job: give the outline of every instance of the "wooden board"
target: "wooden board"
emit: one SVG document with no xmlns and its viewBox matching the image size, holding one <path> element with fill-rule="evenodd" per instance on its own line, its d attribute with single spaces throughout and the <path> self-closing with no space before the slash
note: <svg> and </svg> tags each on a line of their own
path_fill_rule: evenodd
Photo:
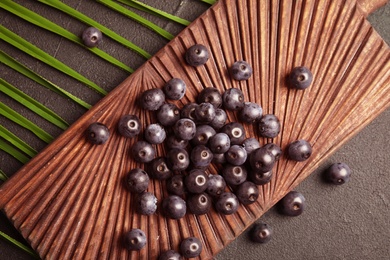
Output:
<svg viewBox="0 0 390 260">
<path fill-rule="evenodd" d="M 81 259 L 88 258 L 111 259 L 155 259 L 162 250 L 176 249 L 183 238 L 193 236 L 200 238 L 204 246 L 201 259 L 209 259 L 235 238 L 287 193 L 304 179 L 332 153 L 390 105 L 390 49 L 364 18 L 384 1 L 330 1 L 321 0 L 293 1 L 221 0 L 195 21 L 166 46 L 83 116 L 57 139 L 26 165 L 0 188 L 0 207 L 21 233 L 43 259 Z M 273 141 L 283 148 L 296 139 L 307 139 L 313 146 L 314 152 L 308 161 L 297 163 L 282 157 L 276 166 L 274 176 L 270 183 L 260 187 L 261 195 L 256 203 L 249 206 L 241 206 L 236 214 L 224 217 L 214 211 L 202 216 L 187 215 L 179 220 L 170 220 L 160 214 L 141 216 L 134 211 L 134 199 L 123 186 L 121 180 L 131 168 L 144 166 L 134 162 L 128 152 L 135 140 L 125 139 L 116 133 L 116 124 L 123 114 L 137 114 L 145 124 L 155 122 L 154 114 L 142 110 L 136 105 L 137 98 L 144 89 L 161 88 L 171 77 L 181 77 L 189 88 L 184 99 L 175 103 L 179 106 L 194 100 L 203 87 L 214 86 L 221 90 L 236 87 L 242 90 L 247 101 L 257 102 L 263 107 L 264 113 L 272 113 L 280 117 L 283 130 L 277 138 L 270 140 L 259 138 L 253 125 L 246 125 L 247 136 L 256 136 L 262 144 Z M 304 91 L 286 88 L 285 78 L 291 69 L 299 64 L 310 68 L 315 76 L 312 87 Z M 142 228 L 148 236 L 147 247 L 138 252 L 126 251 L 121 244 L 121 234 L 132 228 Z M 209 47 L 211 58 L 205 65 L 197 68 L 189 67 L 183 60 L 184 51 L 197 42 Z M 106 124 L 112 132 L 109 142 L 101 146 L 93 146 L 84 139 L 84 132 L 89 124 L 96 121 Z M 226 71 L 235 60 L 247 60 L 255 70 L 249 81 L 240 82 L 232 80 Z M 160 200 L 167 195 L 164 182 L 152 181 L 148 190 L 154 192 Z M 156 146 L 159 156 L 165 153 L 164 147 Z M 209 174 L 217 174 L 217 167 L 210 167 Z M 237 121 L 236 115 L 229 112 L 229 120 Z"/>
</svg>

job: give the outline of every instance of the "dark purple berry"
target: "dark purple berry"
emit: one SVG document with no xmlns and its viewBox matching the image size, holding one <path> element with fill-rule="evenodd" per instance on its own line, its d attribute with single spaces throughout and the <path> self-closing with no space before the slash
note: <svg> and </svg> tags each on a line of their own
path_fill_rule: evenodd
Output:
<svg viewBox="0 0 390 260">
<path fill-rule="evenodd" d="M 193 258 L 197 257 L 201 254 L 202 248 L 203 247 L 201 242 L 198 238 L 194 237 L 189 237 L 185 239 L 180 243 L 180 251 L 182 255 L 186 258 Z"/>
<path fill-rule="evenodd" d="M 224 126 L 220 130 L 221 133 L 225 133 L 229 136 L 231 144 L 232 145 L 241 145 L 245 139 L 246 138 L 245 134 L 246 135 L 244 126 L 240 123 L 236 122 L 231 122 L 229 123 L 228 123 Z"/>
<path fill-rule="evenodd" d="M 207 146 L 203 145 L 198 145 L 194 147 L 193 148 L 191 151 L 190 157 L 193 167 L 198 168 L 207 168 L 210 164 L 211 163 L 213 158 L 213 154 Z"/>
<path fill-rule="evenodd" d="M 244 96 L 241 90 L 237 88 L 230 88 L 225 91 L 222 96 L 223 104 L 224 108 L 228 110 L 236 111 L 242 109 L 244 105 Z"/>
<path fill-rule="evenodd" d="M 218 130 L 222 128 L 225 124 L 227 120 L 227 115 L 225 111 L 223 109 L 217 108 L 215 111 L 215 115 L 214 119 L 208 124 L 216 130 Z"/>
<path fill-rule="evenodd" d="M 249 162 L 252 169 L 256 172 L 266 172 L 270 171 L 273 167 L 275 163 L 275 156 L 267 149 L 263 147 L 261 147 L 253 151 L 249 157 Z"/>
<path fill-rule="evenodd" d="M 216 108 L 217 108 L 221 107 L 222 103 L 222 95 L 220 91 L 216 88 L 212 87 L 206 87 L 198 94 L 197 101 L 199 104 L 204 103 L 210 103 Z"/>
<path fill-rule="evenodd" d="M 287 84 L 289 87 L 301 90 L 308 88 L 311 84 L 313 80 L 313 76 L 311 72 L 308 68 L 303 66 L 298 66 L 300 67 L 295 67 L 290 73 L 288 76 L 287 80 Z"/>
<path fill-rule="evenodd" d="M 157 199 L 155 195 L 149 192 L 146 192 L 139 194 L 137 198 L 137 212 L 143 215 L 151 215 L 155 213 L 157 209 Z"/>
<path fill-rule="evenodd" d="M 200 125 L 196 127 L 196 131 L 195 135 L 192 140 L 191 138 L 191 143 L 194 145 L 206 145 L 209 141 L 210 138 L 216 134 L 216 131 L 211 126 L 207 125 Z"/>
<path fill-rule="evenodd" d="M 253 72 L 253 71 L 250 65 L 245 61 L 237 61 L 231 66 L 230 71 L 231 75 L 233 79 L 238 80 L 246 80 L 250 78 Z"/>
<path fill-rule="evenodd" d="M 165 95 L 163 91 L 158 88 L 154 88 L 146 90 L 141 94 L 140 99 L 140 104 L 143 109 L 148 110 L 155 111 L 159 109 L 165 102 Z"/>
<path fill-rule="evenodd" d="M 185 59 L 188 65 L 195 67 L 200 66 L 205 64 L 209 58 L 209 52 L 207 48 L 204 45 L 200 44 L 196 44 L 187 49 L 187 50 L 185 54 Z"/>
<path fill-rule="evenodd" d="M 225 154 L 224 153 L 222 154 L 215 153 L 214 152 L 213 157 L 212 163 L 223 164 L 227 163 L 226 162 Z"/>
<path fill-rule="evenodd" d="M 325 173 L 325 176 L 326 180 L 333 184 L 337 185 L 341 185 L 349 181 L 351 173 L 351 169 L 350 168 L 347 164 L 343 163 L 334 163 L 329 167 Z"/>
<path fill-rule="evenodd" d="M 280 207 L 282 214 L 289 216 L 296 216 L 301 215 L 305 208 L 305 200 L 304 196 L 300 192 L 294 191 L 290 191 L 286 196 L 281 199 L 280 203 Z"/>
<path fill-rule="evenodd" d="M 225 192 L 220 195 L 220 197 L 216 200 L 215 205 L 215 207 L 216 211 L 222 214 L 226 215 L 230 215 L 234 213 L 238 210 L 239 205 L 239 201 L 235 194 L 231 192 Z"/>
<path fill-rule="evenodd" d="M 241 204 L 246 205 L 252 204 L 252 203 L 256 202 L 259 196 L 259 191 L 255 183 L 249 181 L 245 181 L 238 186 L 235 192 L 236 195 Z"/>
<path fill-rule="evenodd" d="M 90 124 L 88 128 L 86 130 L 86 136 L 88 141 L 93 144 L 98 145 L 104 144 L 109 139 L 110 135 L 109 129 L 104 124 L 97 122 Z"/>
<path fill-rule="evenodd" d="M 207 214 L 211 208 L 212 204 L 212 200 L 208 194 L 203 192 L 202 193 L 192 194 L 187 198 L 187 207 L 190 213 L 197 215 L 200 215 Z"/>
<path fill-rule="evenodd" d="M 226 161 L 231 164 L 234 165 L 242 165 L 246 162 L 247 158 L 247 153 L 244 147 L 239 145 L 232 145 L 229 149 L 225 154 Z"/>
<path fill-rule="evenodd" d="M 145 233 L 140 229 L 133 229 L 128 232 L 125 233 L 124 238 L 124 245 L 127 250 L 136 251 L 141 249 L 146 245 L 147 241 L 147 239 Z"/>
<path fill-rule="evenodd" d="M 162 200 L 162 209 L 165 216 L 172 219 L 179 219 L 185 216 L 187 208 L 186 206 L 186 202 L 180 197 L 176 195 L 170 195 Z"/>
<path fill-rule="evenodd" d="M 151 178 L 159 180 L 165 180 L 171 177 L 172 176 L 172 172 L 169 168 L 167 164 L 166 159 L 165 157 L 158 157 L 149 162 L 148 167 L 148 174 L 149 174 Z"/>
<path fill-rule="evenodd" d="M 187 118 L 193 120 L 191 121 L 196 121 L 195 112 L 196 106 L 197 108 L 198 104 L 193 102 L 189 102 L 191 103 L 186 103 L 181 110 L 180 113 L 181 118 Z"/>
<path fill-rule="evenodd" d="M 268 138 L 274 138 L 279 134 L 280 130 L 280 122 L 278 118 L 274 115 L 272 114 L 268 114 L 261 117 L 261 118 L 258 124 L 258 127 L 260 136 Z"/>
<path fill-rule="evenodd" d="M 94 27 L 89 27 L 83 31 L 82 36 L 82 40 L 85 45 L 89 47 L 95 47 L 99 45 L 102 41 L 103 40 L 103 36 L 100 30 Z"/>
<path fill-rule="evenodd" d="M 174 134 L 179 138 L 185 140 L 190 140 L 195 136 L 196 130 L 196 126 L 194 122 L 190 119 L 186 118 L 182 118 L 177 121 L 173 127 Z"/>
<path fill-rule="evenodd" d="M 120 119 L 118 123 L 118 132 L 123 136 L 128 138 L 132 138 L 136 136 L 140 133 L 141 129 L 141 124 L 139 118 L 135 115 L 125 115 L 120 118 Z"/>
<path fill-rule="evenodd" d="M 131 149 L 131 153 L 134 160 L 138 162 L 145 163 L 152 161 L 155 158 L 156 152 L 153 146 L 149 143 L 145 141 L 140 140 L 133 144 L 132 148 Z"/>
<path fill-rule="evenodd" d="M 226 164 L 222 169 L 222 173 L 221 173 L 227 184 L 234 186 L 238 185 L 246 181 L 247 177 L 247 170 L 244 165 L 235 166 L 237 165 Z"/>
<path fill-rule="evenodd" d="M 151 124 L 147 126 L 144 131 L 144 136 L 146 141 L 152 144 L 159 144 L 163 143 L 166 137 L 166 133 L 164 128 L 159 124 Z"/>
<path fill-rule="evenodd" d="M 186 85 L 184 81 L 182 79 L 178 78 L 172 78 L 164 85 L 163 90 L 165 94 L 167 99 L 175 100 L 179 100 L 185 95 L 186 91 Z"/>
<path fill-rule="evenodd" d="M 188 144 L 188 140 L 184 140 L 179 138 L 175 135 L 170 135 L 166 138 L 165 143 L 169 151 L 171 149 L 178 148 L 184 149 L 186 148 Z"/>
<path fill-rule="evenodd" d="M 170 103 L 164 103 L 159 109 L 156 114 L 157 121 L 163 126 L 167 127 L 170 126 L 174 125 L 180 118 L 180 112 L 179 108 L 175 105 Z"/>
<path fill-rule="evenodd" d="M 271 180 L 273 175 L 273 171 L 272 170 L 265 172 L 260 171 L 258 172 L 252 170 L 248 172 L 248 179 L 249 179 L 254 183 L 257 185 L 262 185 L 267 184 Z"/>
<path fill-rule="evenodd" d="M 167 178 L 166 184 L 167 190 L 169 194 L 180 196 L 184 195 L 186 191 L 184 183 L 184 176 L 180 174 L 176 174 L 178 175 L 174 175 L 168 179 Z"/>
<path fill-rule="evenodd" d="M 170 150 L 169 150 L 166 157 L 167 159 L 167 163 L 169 168 L 174 171 L 181 171 L 187 169 L 190 163 L 190 158 L 187 151 L 185 149 L 175 148 Z"/>
<path fill-rule="evenodd" d="M 189 172 L 189 173 L 184 179 L 184 183 L 187 190 L 188 191 L 192 193 L 201 193 L 205 191 L 208 186 L 208 175 L 202 170 L 198 169 L 194 169 Z"/>
<path fill-rule="evenodd" d="M 143 170 L 139 168 L 133 168 L 133 169 L 129 171 L 126 177 L 126 186 L 129 191 L 133 193 L 140 193 L 145 191 L 148 187 L 149 181 L 149 177 L 147 173 Z"/>
<path fill-rule="evenodd" d="M 251 153 L 258 148 L 260 148 L 260 144 L 258 140 L 256 138 L 250 137 L 248 138 L 247 138 L 243 141 L 242 145 L 245 149 L 247 153 L 247 154 L 249 157 Z"/>
<path fill-rule="evenodd" d="M 246 123 L 254 123 L 260 120 L 262 116 L 263 111 L 261 106 L 259 104 L 252 102 L 244 102 L 244 106 L 242 108 L 238 113 L 239 120 Z"/>
<path fill-rule="evenodd" d="M 208 145 L 208 146 L 213 153 L 217 153 L 220 154 L 224 153 L 228 151 L 230 147 L 230 139 L 228 135 L 224 133 L 218 133 L 216 134 L 210 138 Z"/>
<path fill-rule="evenodd" d="M 210 103 L 201 103 L 196 107 L 194 112 L 197 124 L 198 123 L 203 124 L 210 123 L 215 117 L 215 107 Z"/>
<path fill-rule="evenodd" d="M 224 179 L 221 175 L 216 174 L 214 175 L 210 175 L 208 181 L 208 185 L 206 191 L 211 197 L 216 198 L 220 196 L 225 190 L 226 186 L 226 183 Z"/>
<path fill-rule="evenodd" d="M 181 255 L 177 252 L 173 250 L 168 250 L 163 252 L 159 255 L 159 256 L 158 260 L 182 260 L 182 259 Z"/>
<path fill-rule="evenodd" d="M 297 140 L 293 142 L 288 146 L 288 156 L 291 160 L 298 161 L 304 161 L 308 159 L 311 156 L 312 152 L 312 147 L 309 142 L 308 142 L 305 140 Z"/>
<path fill-rule="evenodd" d="M 273 154 L 275 158 L 275 161 L 278 161 L 280 158 L 282 154 L 282 150 L 281 150 L 280 146 L 274 143 L 268 143 L 263 146 L 263 148 L 267 150 Z"/>
<path fill-rule="evenodd" d="M 272 237 L 273 233 L 272 227 L 268 225 L 268 224 L 260 222 L 261 223 L 255 223 L 252 228 L 250 232 L 250 238 L 253 242 L 260 243 L 266 243 L 270 241 Z"/>
</svg>

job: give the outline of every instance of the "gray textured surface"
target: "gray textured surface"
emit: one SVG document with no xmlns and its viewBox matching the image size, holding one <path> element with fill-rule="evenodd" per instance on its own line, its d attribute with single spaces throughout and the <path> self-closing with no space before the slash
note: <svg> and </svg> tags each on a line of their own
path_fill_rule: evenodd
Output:
<svg viewBox="0 0 390 260">
<path fill-rule="evenodd" d="M 260 219 L 273 226 L 274 236 L 269 244 L 259 245 L 250 242 L 246 231 L 218 255 L 215 259 L 373 259 L 390 259 L 390 183 L 389 154 L 390 111 L 387 110 L 339 150 L 297 188 L 307 198 L 307 209 L 301 216 L 294 218 L 280 216 L 273 208 Z M 127 74 L 90 55 L 87 51 L 51 33 L 46 32 L 0 9 L 0 24 L 19 34 L 64 62 L 109 91 L 126 78 Z M 153 54 L 168 42 L 94 1 L 68 0 L 65 2 L 113 29 Z M 1 77 L 22 89 L 63 116 L 70 124 L 86 111 L 66 99 L 56 95 L 0 64 L 0 73 Z M 27 56 L 0 40 L 0 49 L 8 53 L 67 90 L 79 95 L 92 104 L 96 103 L 101 97 L 86 87 Z M 179 0 L 161 1 L 150 0 L 144 1 L 168 12 L 175 13 L 184 18 L 193 19 L 206 9 L 207 5 L 196 0 Z M 80 34 L 84 27 L 82 23 L 34 1 L 20 0 L 23 5 L 41 14 L 76 34 Z M 324 183 L 321 178 L 321 174 L 331 163 L 340 161 L 349 164 L 353 171 L 352 181 L 344 186 L 336 187 Z M 373 26 L 386 41 L 390 43 L 390 4 L 373 13 L 369 18 Z M 140 66 L 145 60 L 126 49 L 106 39 L 102 48 L 134 68 Z M 0 101 L 9 105 L 41 126 L 55 137 L 62 132 L 0 93 Z M 11 131 L 25 137 L 38 151 L 46 145 L 25 130 L 0 116 L 0 124 L 7 126 Z M 31 259 L 27 255 L 8 243 L 0 240 L 0 259 Z M 4 152 L 0 152 L 0 168 L 10 176 L 22 166 Z M 20 240 L 20 235 L 15 231 L 3 214 L 0 214 L 0 230 Z M 179 32 L 183 27 L 172 24 L 158 18 L 148 17 L 173 33 Z"/>
</svg>

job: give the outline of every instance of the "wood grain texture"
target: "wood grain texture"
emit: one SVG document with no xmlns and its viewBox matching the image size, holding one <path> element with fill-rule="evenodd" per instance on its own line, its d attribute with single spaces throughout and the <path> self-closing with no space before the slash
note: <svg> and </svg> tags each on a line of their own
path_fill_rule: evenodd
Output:
<svg viewBox="0 0 390 260">
<path fill-rule="evenodd" d="M 200 258 L 210 259 L 304 179 L 331 154 L 390 105 L 390 49 L 365 19 L 368 8 L 362 8 L 362 2 L 321 0 L 293 1 L 221 0 L 195 21 L 153 57 L 90 110 L 50 145 L 34 158 L 0 188 L 0 207 L 40 256 L 47 259 L 156 259 L 160 252 L 171 248 L 177 250 L 181 240 L 189 236 L 197 236 L 205 246 Z M 214 86 L 222 91 L 233 87 L 242 89 L 246 100 L 260 104 L 265 114 L 272 113 L 279 117 L 283 126 L 280 134 L 273 140 L 258 137 L 255 126 L 245 125 L 247 136 L 255 136 L 263 144 L 274 141 L 284 149 L 295 139 L 307 139 L 313 146 L 314 154 L 306 162 L 294 162 L 282 157 L 275 167 L 274 176 L 270 183 L 259 187 L 261 192 L 257 202 L 248 206 L 241 206 L 236 214 L 225 216 L 218 214 L 213 210 L 207 215 L 197 216 L 189 214 L 179 220 L 167 219 L 159 213 L 151 216 L 141 216 L 135 212 L 134 199 L 123 186 L 123 178 L 131 168 L 144 166 L 133 161 L 129 150 L 136 139 L 125 139 L 115 132 L 119 117 L 125 114 L 137 114 L 145 125 L 156 121 L 155 115 L 139 108 L 137 98 L 144 89 L 160 88 L 172 77 L 182 78 L 187 84 L 187 94 L 181 101 L 172 102 L 181 107 L 195 98 L 204 87 Z M 291 69 L 301 65 L 309 67 L 315 77 L 311 87 L 303 92 L 286 88 L 285 79 Z M 204 66 L 194 68 L 187 65 L 182 57 L 186 49 L 197 42 L 209 47 L 211 57 Z M 148 238 L 147 247 L 138 252 L 130 252 L 124 249 L 121 243 L 122 234 L 132 228 L 144 229 Z M 98 121 L 106 124 L 112 133 L 109 142 L 100 146 L 91 145 L 84 139 L 84 132 L 90 123 Z M 245 60 L 252 65 L 254 72 L 250 80 L 237 82 L 229 78 L 228 69 L 236 60 Z M 164 182 L 152 181 L 148 190 L 154 193 L 160 201 L 167 195 Z M 209 174 L 218 174 L 218 165 L 208 168 Z M 164 146 L 155 147 L 160 156 L 166 152 Z M 236 113 L 228 113 L 230 121 L 238 121 Z"/>
</svg>

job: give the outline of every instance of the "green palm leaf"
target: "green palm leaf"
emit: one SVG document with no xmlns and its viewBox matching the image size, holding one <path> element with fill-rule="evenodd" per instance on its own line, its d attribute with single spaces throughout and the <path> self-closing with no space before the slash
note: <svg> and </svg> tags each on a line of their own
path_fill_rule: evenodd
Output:
<svg viewBox="0 0 390 260">
<path fill-rule="evenodd" d="M 0 137 L 4 138 L 7 141 L 26 154 L 30 157 L 32 157 L 36 155 L 37 153 L 37 151 L 18 137 L 11 132 L 7 129 L 1 125 L 0 126 Z"/>
</svg>

